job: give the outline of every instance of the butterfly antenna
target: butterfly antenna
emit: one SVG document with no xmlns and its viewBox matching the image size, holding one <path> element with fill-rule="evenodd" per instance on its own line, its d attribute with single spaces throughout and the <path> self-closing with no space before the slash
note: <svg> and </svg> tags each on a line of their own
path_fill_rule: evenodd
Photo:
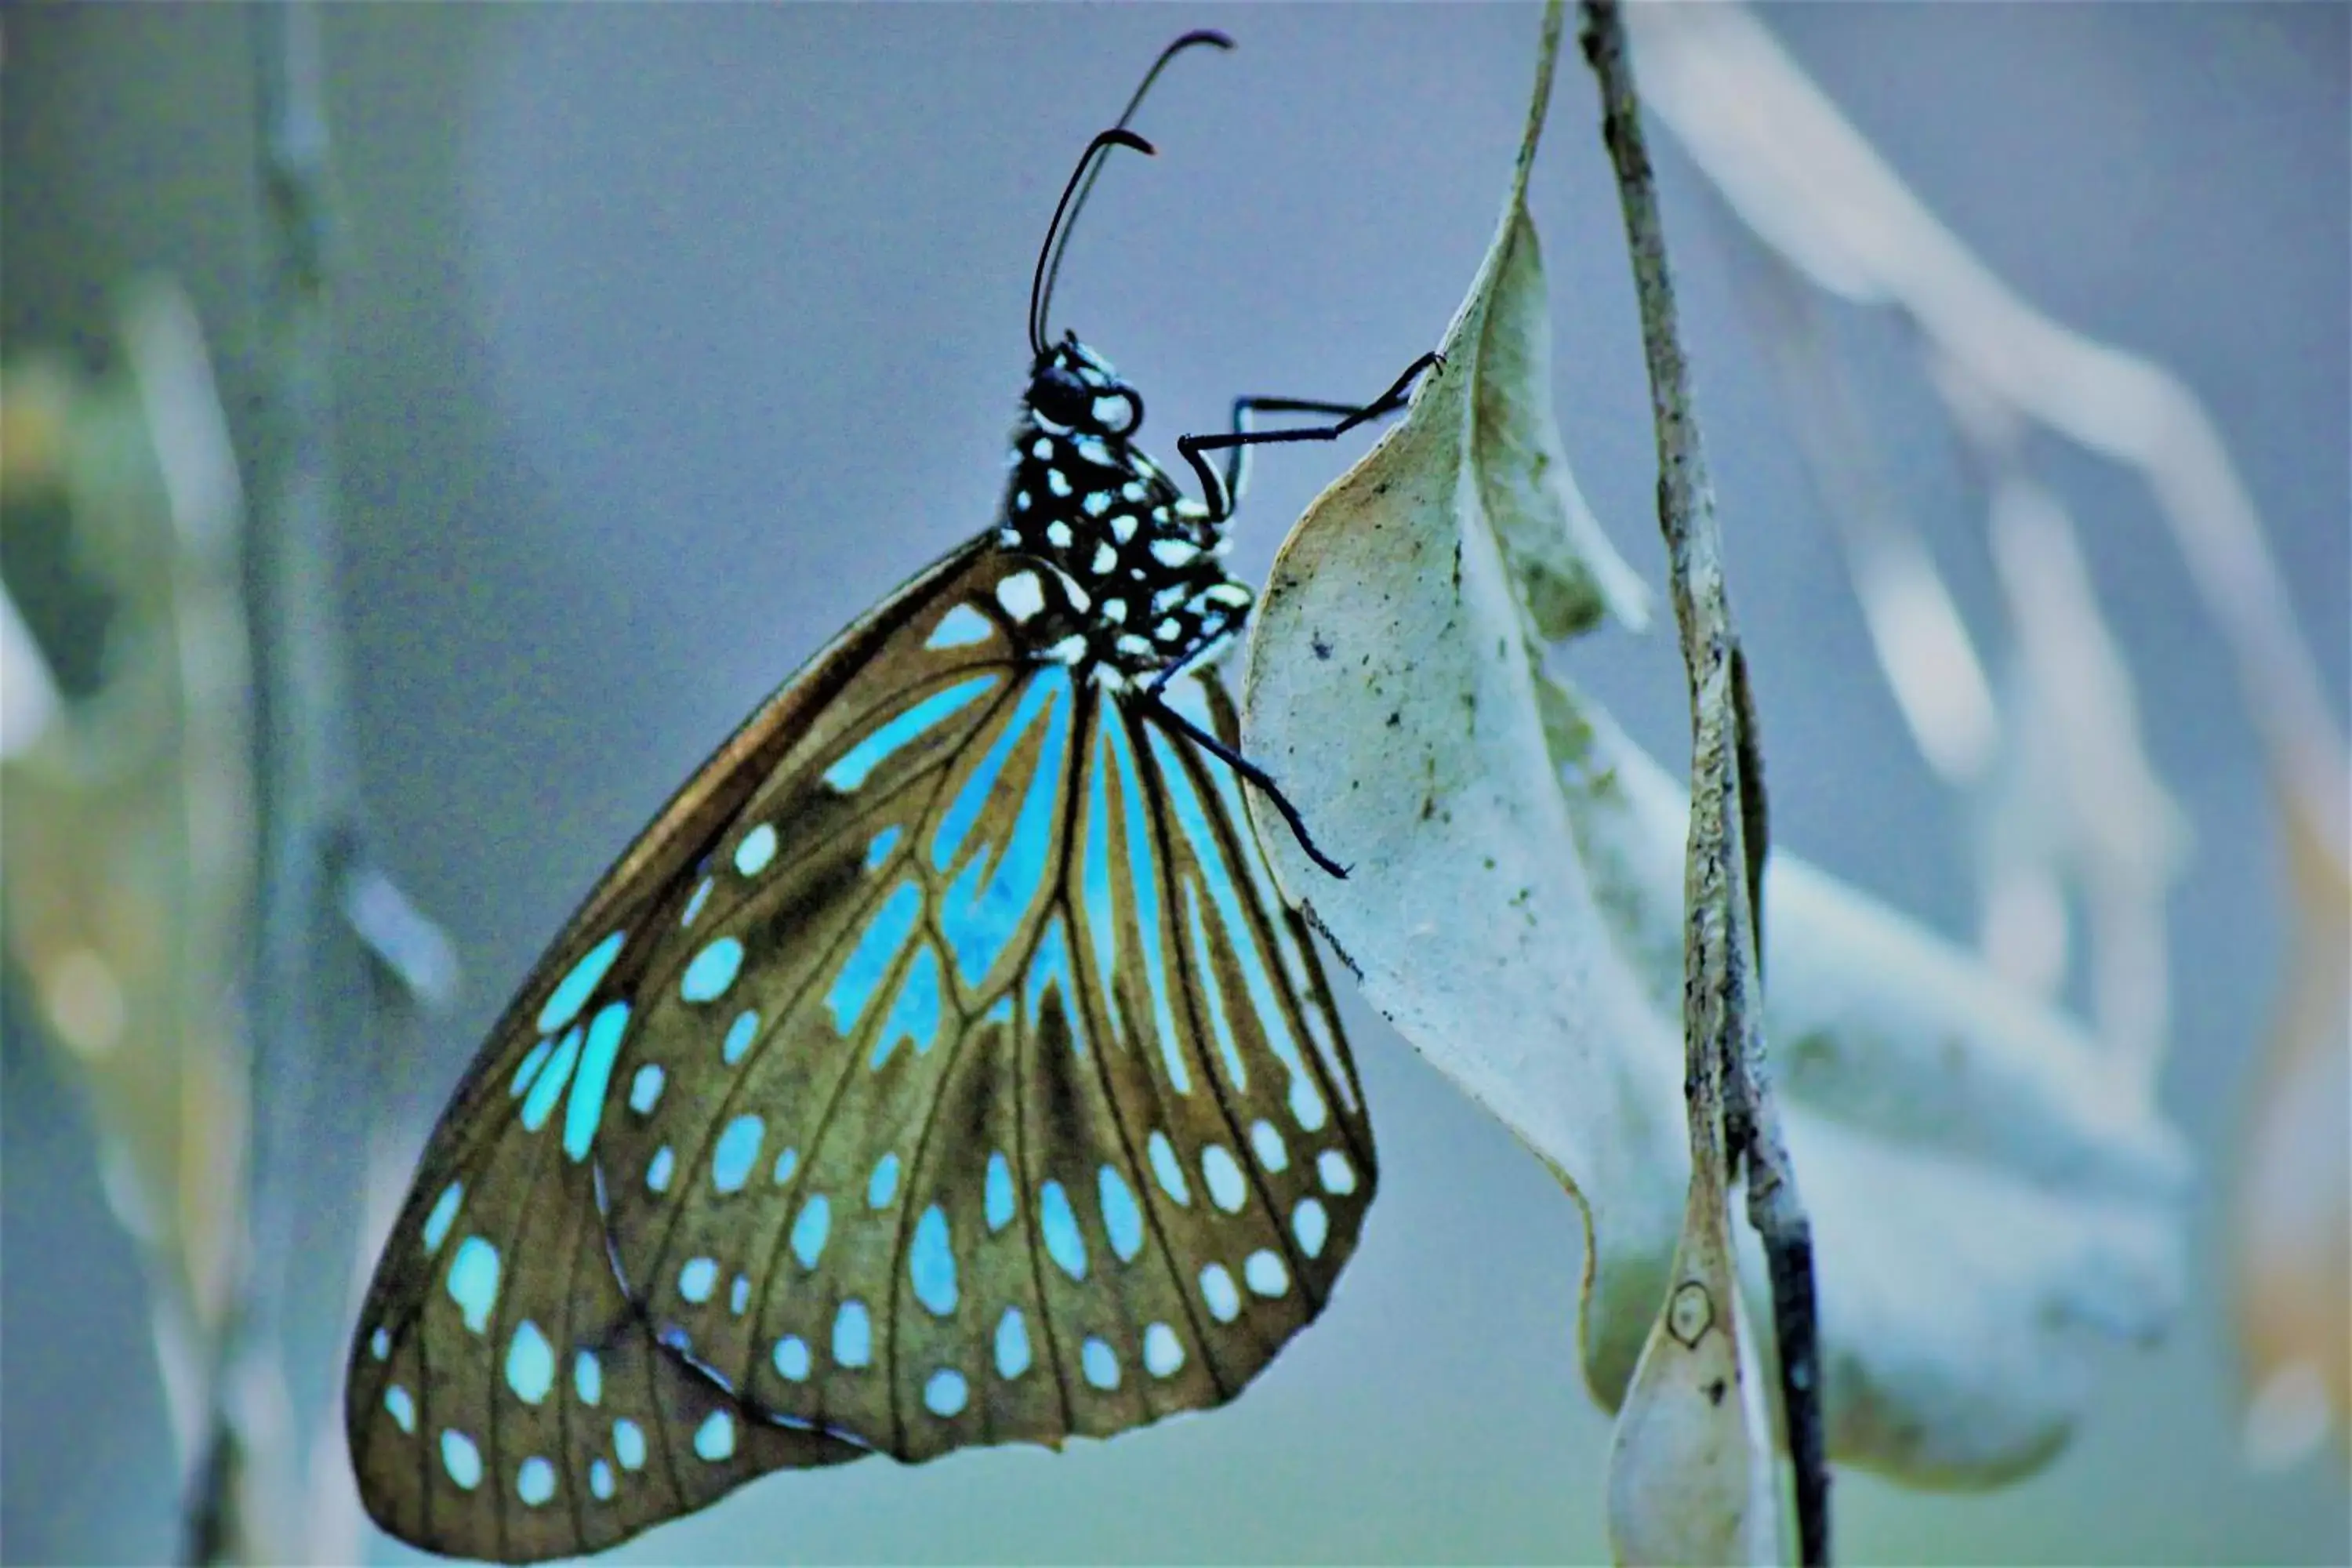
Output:
<svg viewBox="0 0 2352 1568">
<path fill-rule="evenodd" d="M 1128 145 L 1150 154 L 1155 151 L 1142 139 L 1127 132 L 1127 127 L 1162 70 L 1177 54 L 1200 44 L 1230 50 L 1234 45 L 1228 36 L 1212 29 L 1198 29 L 1182 35 L 1164 48 L 1145 74 L 1113 128 L 1090 142 L 1056 208 L 1034 275 L 1030 315 L 1030 333 L 1033 353 L 1043 354 L 1046 346 L 1046 323 L 1052 297 L 1068 237 L 1100 174 L 1102 153 L 1110 145 Z"/>
<path fill-rule="evenodd" d="M 1108 150 L 1116 146 L 1129 147 L 1151 156 L 1156 150 L 1139 135 L 1119 127 L 1099 132 L 1088 144 L 1062 195 L 1034 273 L 1028 332 L 1034 355 L 1043 357 L 1046 348 L 1045 327 L 1045 310 L 1050 302 L 1049 263 L 1058 263 L 1055 237 L 1061 232 L 1065 216 L 1082 181 Z"/>
</svg>

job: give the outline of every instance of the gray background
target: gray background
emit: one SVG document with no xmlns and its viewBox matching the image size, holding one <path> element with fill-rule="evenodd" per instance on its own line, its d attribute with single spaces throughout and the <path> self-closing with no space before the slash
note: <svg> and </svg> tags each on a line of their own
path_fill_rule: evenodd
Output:
<svg viewBox="0 0 2352 1568">
<path fill-rule="evenodd" d="M 987 523 L 1023 361 L 1022 310 L 1034 247 L 1071 159 L 1169 37 L 1213 22 L 1242 47 L 1183 62 L 1141 118 L 1163 155 L 1116 167 L 1072 252 L 1059 312 L 1146 389 L 1156 447 L 1217 423 L 1234 391 L 1365 396 L 1440 334 L 1493 226 L 1526 95 L 1533 8 L 1424 7 L 338 8 L 325 18 L 345 242 L 339 315 L 347 614 L 362 769 L 384 858 L 455 936 L 472 981 L 457 1017 L 400 1061 L 394 1106 L 360 1105 L 361 1052 L 322 1047 L 315 1190 L 348 1190 L 367 1115 L 428 1116 L 512 984 L 584 888 L 706 749 L 821 639 L 927 559 Z M 1594 1559 L 1606 1424 L 1580 1392 L 1570 1346 L 1580 1241 L 1570 1200 L 1349 997 L 1383 1151 L 1383 1196 L 1333 1307 L 1235 1406 L 1114 1441 L 774 1479 L 621 1553 L 635 1560 Z M 1945 6 L 1780 9 L 1772 25 L 1928 202 L 2032 300 L 2175 368 L 2209 401 L 2269 523 L 2339 710 L 2347 665 L 2347 12 L 2342 6 Z M 1 120 L 7 342 L 100 344 L 109 285 L 137 268 L 170 268 L 196 293 L 240 438 L 250 437 L 256 242 L 245 18 L 234 9 L 63 7 L 9 16 Z M 1961 936 L 1974 925 L 1960 816 L 1907 747 L 1737 301 L 1722 212 L 1670 148 L 1664 191 L 1770 761 L 1777 838 Z M 51 1063 L 14 1029 L 5 1054 L 0 1547 L 14 1561 L 157 1558 L 177 1539 L 166 1447 L 133 1256 L 103 1211 L 87 1121 Z M 1983 1499 L 1922 1499 L 1843 1476 L 1838 1518 L 1850 1560 L 2352 1559 L 2340 1454 L 2279 1479 L 2239 1474 L 2217 1187 L 2196 1200 L 2193 1298 L 2163 1351 L 2106 1357 L 2101 1404 L 2074 1448 L 2033 1481 Z M 2259 763 L 2224 658 L 2134 480 L 2053 447 L 2042 470 L 2064 489 L 2137 675 L 2153 752 L 2200 835 L 2176 894 L 2178 1040 L 2166 1095 L 2214 1172 L 2225 1162 L 2279 952 L 2280 890 Z M 1657 582 L 1651 435 L 1619 220 L 1581 62 L 1567 58 L 1532 197 L 1552 273 L 1561 420 L 1587 492 L 1622 549 Z M 1976 493 L 1895 325 L 1838 315 L 1886 467 L 1988 642 L 2000 635 Z M 1671 637 L 1608 636 L 1576 650 L 1572 668 L 1654 752 L 1680 766 L 1687 723 Z M 1251 574 L 1349 449 L 1279 452 L 1258 465 L 1237 554 Z M 324 1394 L 346 1331 L 326 1289 L 297 1343 L 304 1393 Z M 341 1258 L 348 1215 L 323 1197 L 305 1243 Z"/>
</svg>

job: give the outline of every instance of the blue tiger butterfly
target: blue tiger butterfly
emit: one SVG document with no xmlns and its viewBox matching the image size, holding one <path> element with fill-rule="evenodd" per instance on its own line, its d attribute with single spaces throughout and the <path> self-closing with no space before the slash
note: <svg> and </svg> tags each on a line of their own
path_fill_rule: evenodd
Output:
<svg viewBox="0 0 2352 1568">
<path fill-rule="evenodd" d="M 1352 1251 L 1377 1179 L 1372 1136 L 1353 1065 L 1304 922 L 1280 898 L 1250 828 L 1242 788 L 1259 788 L 1320 865 L 1338 875 L 1270 780 L 1237 753 L 1235 714 L 1212 668 L 1254 602 L 1223 568 L 1224 531 L 1250 444 L 1328 437 L 1402 405 L 1428 355 L 1370 406 L 1244 398 L 1230 433 L 1178 440 L 1205 494 L 1192 501 L 1134 445 L 1142 399 L 1076 337 L 1045 331 L 1063 244 L 1109 150 L 1152 151 L 1126 124 L 1171 57 L 1224 37 L 1202 31 L 1172 43 L 1065 186 L 1032 280 L 1029 372 L 999 524 L 913 578 L 791 677 L 666 806 L 586 900 L 510 1003 L 437 1124 L 372 1281 L 348 1363 L 346 1434 L 366 1509 L 393 1535 L 437 1552 L 521 1562 L 595 1550 L 702 1507 L 763 1472 L 885 1455 L 914 1463 L 967 1446 L 1101 1436 L 1233 1398 L 1319 1310 Z M 1326 427 L 1251 431 L 1264 411 L 1339 416 Z"/>
</svg>

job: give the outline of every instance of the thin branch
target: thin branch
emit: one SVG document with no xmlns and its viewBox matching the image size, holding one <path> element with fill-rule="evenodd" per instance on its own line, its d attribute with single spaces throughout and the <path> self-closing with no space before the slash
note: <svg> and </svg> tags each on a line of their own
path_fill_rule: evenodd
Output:
<svg viewBox="0 0 2352 1568">
<path fill-rule="evenodd" d="M 339 620 L 331 290 L 336 220 L 319 7 L 278 3 L 251 11 L 257 171 L 267 266 L 257 309 L 263 334 L 250 587 L 258 693 L 261 868 L 254 979 L 254 1143 L 250 1170 L 256 1258 L 221 1353 L 230 1395 L 216 1412 L 206 1491 L 191 1502 L 187 1548 L 197 1562 L 253 1549 L 257 1526 L 269 1531 L 261 1548 L 278 1555 L 349 1555 L 359 1542 L 320 1538 L 316 1508 L 305 1540 L 290 1490 L 271 1494 L 269 1520 L 236 1518 L 240 1468 L 261 1462 L 292 1485 L 305 1405 L 334 1402 L 335 1389 L 290 1388 L 281 1365 L 289 1301 L 313 1299 L 317 1259 L 295 1255 L 298 1229 L 320 1197 L 303 1166 L 319 1104 L 317 1065 L 325 1041 L 346 1052 L 382 1046 L 387 1006 L 410 1016 L 436 1010 L 454 994 L 457 970 L 446 939 L 370 859 L 349 707 L 346 653 Z M 310 1468 L 314 1492 L 341 1460 L 332 1454 Z"/>
<path fill-rule="evenodd" d="M 1746 1170 L 1748 1219 L 1762 1238 L 1770 1276 L 1787 1442 L 1795 1468 L 1801 1560 L 1813 1565 L 1829 1561 L 1828 1488 L 1810 1227 L 1782 1139 L 1764 1058 L 1756 897 L 1768 837 L 1748 683 L 1726 590 L 1712 489 L 1692 401 L 1663 229 L 1619 8 L 1613 0 L 1583 0 L 1582 46 L 1601 88 L 1603 139 L 1616 171 L 1648 362 L 1660 465 L 1658 508 L 1693 702 L 1694 737 L 1685 1000 L 1691 1081 L 1702 1083 L 1718 1068 L 1726 1084 L 1726 1143 Z"/>
<path fill-rule="evenodd" d="M 312 1003 L 320 989 L 311 962 L 328 880 L 328 847 L 346 826 L 351 772 L 342 742 L 341 653 L 331 616 L 336 584 L 331 545 L 331 348 L 326 316 L 327 149 L 316 12 L 293 5 L 256 7 L 251 34 L 258 185 L 264 197 L 268 266 L 258 309 L 265 338 L 250 584 L 259 717 L 260 876 L 253 994 L 253 1143 L 248 1168 L 251 1238 L 240 1289 L 219 1342 L 210 1429 L 184 1528 L 186 1559 L 207 1563 L 251 1554 L 264 1540 L 282 1551 L 292 1544 L 286 1518 L 257 1518 L 247 1478 L 284 1431 L 256 1429 L 262 1410 L 286 1407 L 277 1354 L 282 1341 L 282 1281 L 301 1130 L 309 1116 L 310 1050 L 321 1033 Z M 273 1392 L 240 1397 L 238 1388 Z"/>
</svg>

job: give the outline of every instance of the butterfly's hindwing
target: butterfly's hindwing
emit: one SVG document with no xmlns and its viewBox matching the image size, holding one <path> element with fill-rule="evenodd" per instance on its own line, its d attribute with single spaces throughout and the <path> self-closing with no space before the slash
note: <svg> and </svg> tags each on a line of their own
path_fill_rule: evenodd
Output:
<svg viewBox="0 0 2352 1568">
<path fill-rule="evenodd" d="M 844 852 L 866 868 L 841 936 L 801 935 L 826 955 L 814 966 L 744 967 L 719 995 L 688 1002 L 685 984 L 653 996 L 635 1071 L 659 1068 L 660 1091 L 606 1121 L 598 1154 L 614 1173 L 615 1256 L 654 1320 L 759 1406 L 913 1459 L 975 1443 L 1105 1434 L 1231 1396 L 1321 1304 L 1370 1194 L 1370 1142 L 1350 1079 L 1327 1076 L 1338 1039 L 1296 919 L 1247 913 L 1265 889 L 1251 845 L 1217 815 L 1235 804 L 1160 728 L 1049 664 L 966 732 L 952 766 L 871 780 L 889 795 Z M 720 876 L 697 926 L 698 951 L 772 936 L 771 908 L 805 909 L 795 870 L 766 863 L 752 878 Z M 1324 1192 L 1313 1173 L 1327 1153 L 1348 1191 Z"/>
</svg>

